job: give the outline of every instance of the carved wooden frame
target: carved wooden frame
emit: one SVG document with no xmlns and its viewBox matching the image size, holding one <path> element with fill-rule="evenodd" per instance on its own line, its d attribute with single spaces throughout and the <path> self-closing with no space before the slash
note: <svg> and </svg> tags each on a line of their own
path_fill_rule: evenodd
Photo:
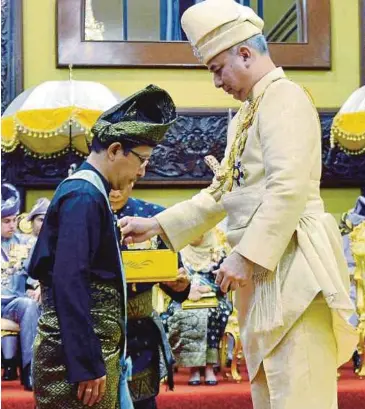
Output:
<svg viewBox="0 0 365 409">
<path fill-rule="evenodd" d="M 146 176 L 138 182 L 138 187 L 156 188 L 173 187 L 203 188 L 211 183 L 212 175 L 204 163 L 204 156 L 211 154 L 221 159 L 224 153 L 228 119 L 227 110 L 217 109 L 202 110 L 192 109 L 179 110 L 179 118 L 175 125 L 168 131 L 162 144 L 156 148 L 147 169 Z M 54 189 L 67 175 L 67 170 L 72 163 L 81 164 L 83 159 L 75 154 L 69 153 L 53 159 L 40 159 L 24 155 L 24 151 L 18 149 L 11 153 L 2 155 L 2 175 L 3 179 L 25 189 Z M 365 175 L 365 155 L 349 156 L 337 148 L 330 150 L 330 131 L 334 115 L 338 111 L 331 109 L 320 109 L 320 113 L 322 132 L 322 159 L 323 169 L 321 181 L 321 187 L 360 187 L 364 185 Z"/>
<path fill-rule="evenodd" d="M 84 23 L 83 12 L 84 0 L 58 0 L 56 5 L 57 11 L 57 67 L 62 68 L 71 64 L 75 67 L 170 67 L 197 68 L 204 66 L 197 61 L 188 42 L 160 42 L 84 41 L 83 32 Z M 285 68 L 298 69 L 331 69 L 331 63 L 330 0 L 306 0 L 307 10 L 308 43 L 270 43 L 269 48 L 274 61 L 278 65 Z"/>
</svg>

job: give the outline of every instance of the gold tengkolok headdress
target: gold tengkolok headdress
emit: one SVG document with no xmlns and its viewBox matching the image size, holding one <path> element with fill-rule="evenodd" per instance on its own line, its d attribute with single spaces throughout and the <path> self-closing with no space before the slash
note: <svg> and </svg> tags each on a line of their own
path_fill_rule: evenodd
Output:
<svg viewBox="0 0 365 409">
<path fill-rule="evenodd" d="M 198 3 L 186 10 L 182 17 L 181 22 L 182 27 L 193 48 L 195 54 L 202 63 L 206 64 L 213 58 L 220 53 L 258 34 L 262 34 L 264 23 L 262 19 L 250 8 L 239 4 L 232 0 L 207 0 Z"/>
</svg>

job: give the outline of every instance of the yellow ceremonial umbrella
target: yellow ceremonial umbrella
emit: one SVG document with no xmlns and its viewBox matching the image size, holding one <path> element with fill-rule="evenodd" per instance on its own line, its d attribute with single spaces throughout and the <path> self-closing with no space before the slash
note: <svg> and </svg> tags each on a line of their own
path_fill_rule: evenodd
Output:
<svg viewBox="0 0 365 409">
<path fill-rule="evenodd" d="M 2 131 L 2 148 L 4 152 L 11 152 L 19 146 L 31 155 L 38 157 L 47 157 L 58 156 L 70 150 L 82 156 L 88 153 L 87 143 L 91 140 L 90 129 L 102 112 L 110 108 L 122 100 L 119 96 L 100 83 L 88 81 L 76 81 L 71 79 L 67 81 L 48 81 L 27 90 L 20 94 L 9 106 L 5 111 L 1 119 Z"/>
<path fill-rule="evenodd" d="M 337 144 L 345 152 L 350 155 L 359 155 L 365 153 L 365 85 L 352 93 L 336 115 L 331 128 L 331 146 L 332 148 Z"/>
</svg>

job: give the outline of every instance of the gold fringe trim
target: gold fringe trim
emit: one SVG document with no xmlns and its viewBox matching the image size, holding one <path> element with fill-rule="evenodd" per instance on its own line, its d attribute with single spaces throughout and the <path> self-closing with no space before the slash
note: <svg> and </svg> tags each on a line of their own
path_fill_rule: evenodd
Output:
<svg viewBox="0 0 365 409">
<path fill-rule="evenodd" d="M 279 268 L 274 272 L 264 269 L 258 273 L 254 273 L 254 280 L 255 288 L 253 313 L 254 327 L 254 332 L 268 332 L 278 327 L 283 326 L 282 297 L 281 296 L 281 284 L 279 270 Z"/>
<path fill-rule="evenodd" d="M 91 132 L 91 128 L 103 111 L 95 110 L 82 109 L 74 107 L 64 107 L 55 109 L 43 109 L 20 111 L 12 116 L 2 118 L 2 150 L 7 153 L 14 151 L 20 145 L 26 151 L 33 156 L 42 157 L 52 157 L 59 156 L 65 151 L 70 150 L 69 144 L 70 144 L 68 133 L 70 126 L 78 129 L 77 134 L 72 136 L 71 146 L 71 150 L 83 157 L 88 154 L 88 149 L 87 145 L 91 142 L 93 136 Z"/>
<path fill-rule="evenodd" d="M 333 149 L 337 144 L 341 150 L 350 155 L 362 155 L 365 151 L 365 112 L 355 112 L 351 113 L 339 114 L 335 116 L 331 129 L 330 144 Z"/>
</svg>

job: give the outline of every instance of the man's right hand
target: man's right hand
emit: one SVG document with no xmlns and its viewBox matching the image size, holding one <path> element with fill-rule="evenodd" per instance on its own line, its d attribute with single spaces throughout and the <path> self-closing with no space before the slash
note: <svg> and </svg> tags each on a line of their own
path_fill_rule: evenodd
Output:
<svg viewBox="0 0 365 409">
<path fill-rule="evenodd" d="M 126 216 L 119 220 L 119 225 L 122 237 L 123 242 L 128 245 L 128 244 L 139 243 L 146 241 L 152 237 L 163 233 L 162 229 L 156 218 L 148 218 L 134 217 Z"/>
<path fill-rule="evenodd" d="M 85 381 L 79 382 L 77 394 L 78 400 L 82 400 L 83 404 L 92 407 L 95 403 L 99 403 L 103 397 L 105 393 L 106 387 L 106 376 L 92 380 Z"/>
</svg>

